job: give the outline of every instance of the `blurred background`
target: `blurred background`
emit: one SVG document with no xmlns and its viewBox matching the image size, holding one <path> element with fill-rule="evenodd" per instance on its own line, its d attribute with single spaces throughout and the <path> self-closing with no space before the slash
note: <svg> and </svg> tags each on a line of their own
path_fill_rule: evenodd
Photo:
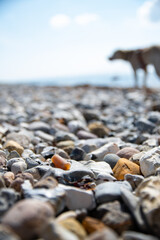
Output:
<svg viewBox="0 0 160 240">
<path fill-rule="evenodd" d="M 133 76 L 130 64 L 123 61 L 109 62 L 107 58 L 117 49 L 133 49 L 147 47 L 153 45 L 160 45 L 160 0 L 92 0 L 0 0 L 0 83 L 28 83 L 46 85 L 68 85 L 87 84 L 128 87 L 133 85 Z M 160 86 L 160 82 L 154 72 L 153 68 L 149 66 L 149 86 Z M 143 75 L 140 70 L 139 75 Z"/>
</svg>

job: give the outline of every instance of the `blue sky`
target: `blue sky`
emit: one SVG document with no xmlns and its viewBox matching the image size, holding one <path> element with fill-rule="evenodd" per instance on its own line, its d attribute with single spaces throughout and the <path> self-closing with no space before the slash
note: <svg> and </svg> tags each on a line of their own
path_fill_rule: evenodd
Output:
<svg viewBox="0 0 160 240">
<path fill-rule="evenodd" d="M 112 63 L 106 60 L 107 56 L 111 55 L 114 50 L 120 48 L 125 49 L 149 46 L 155 44 L 160 44 L 160 0 L 101 0 L 0 0 L 0 80 L 19 80 L 45 78 L 50 78 L 60 76 L 72 76 L 96 74 L 119 74 L 130 73 L 130 69 L 129 65 L 121 61 L 116 61 Z"/>
</svg>

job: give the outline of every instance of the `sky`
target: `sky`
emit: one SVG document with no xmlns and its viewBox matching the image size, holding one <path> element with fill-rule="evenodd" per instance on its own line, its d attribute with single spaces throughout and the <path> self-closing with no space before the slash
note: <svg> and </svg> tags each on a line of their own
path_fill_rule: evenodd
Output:
<svg viewBox="0 0 160 240">
<path fill-rule="evenodd" d="M 160 0 L 69 0 L 0 0 L 0 81 L 10 81 L 30 79 L 49 78 L 55 77 L 88 75 L 101 74 L 125 74 L 130 73 L 130 66 L 126 62 L 120 61 L 109 62 L 107 58 L 117 49 L 132 49 L 150 46 L 156 44 L 160 44 Z"/>
</svg>

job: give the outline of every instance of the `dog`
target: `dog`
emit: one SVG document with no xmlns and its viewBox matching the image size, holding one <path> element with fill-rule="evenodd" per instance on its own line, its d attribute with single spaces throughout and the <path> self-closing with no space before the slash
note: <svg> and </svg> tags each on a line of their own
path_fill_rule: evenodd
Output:
<svg viewBox="0 0 160 240">
<path fill-rule="evenodd" d="M 147 65 L 151 64 L 152 65 L 154 66 L 156 73 L 160 79 L 160 46 L 152 46 L 150 47 L 141 49 L 133 50 L 119 50 L 115 52 L 114 53 L 110 58 L 109 56 L 109 60 L 114 60 L 118 59 L 128 61 L 131 65 L 133 69 L 134 73 L 135 85 L 135 87 L 138 87 L 138 82 L 137 71 L 138 69 L 142 69 L 144 72 L 143 87 L 146 88 L 147 73 Z"/>
</svg>

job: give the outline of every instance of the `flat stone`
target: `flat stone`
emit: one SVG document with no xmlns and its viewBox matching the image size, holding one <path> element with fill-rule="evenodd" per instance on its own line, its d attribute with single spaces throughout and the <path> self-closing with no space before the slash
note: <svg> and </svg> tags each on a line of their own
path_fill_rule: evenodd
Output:
<svg viewBox="0 0 160 240">
<path fill-rule="evenodd" d="M 73 121 L 69 121 L 68 126 L 69 130 L 71 131 L 69 132 L 75 133 L 79 130 L 87 130 L 86 124 L 83 124 L 85 123 L 78 120 L 71 120 Z"/>
<path fill-rule="evenodd" d="M 5 148 L 3 149 L 6 149 L 10 152 L 14 150 L 16 151 L 21 155 L 23 153 L 24 149 L 20 144 L 12 140 L 10 140 L 6 142 L 3 147 Z"/>
<path fill-rule="evenodd" d="M 39 200 L 33 199 L 28 199 L 26 200 L 22 200 L 20 201 L 11 208 L 4 216 L 2 220 L 2 223 L 9 227 L 18 235 L 23 239 L 26 240 L 31 240 L 31 239 L 39 237 L 41 230 L 45 228 L 45 226 L 50 218 L 54 216 L 54 212 L 52 207 L 47 203 L 45 203 Z M 15 220 L 16 217 L 16 222 Z"/>
<path fill-rule="evenodd" d="M 135 149 L 131 147 L 126 147 L 120 150 L 116 153 L 120 158 L 124 158 L 128 159 L 134 155 L 135 154 L 139 153 L 139 150 Z"/>
<path fill-rule="evenodd" d="M 140 167 L 142 174 L 146 177 L 151 175 L 155 175 L 156 171 L 160 166 L 160 147 L 156 147 L 148 151 L 141 156 L 140 161 Z"/>
<path fill-rule="evenodd" d="M 32 131 L 38 131 L 38 130 L 42 131 L 46 133 L 49 133 L 50 131 L 50 127 L 47 123 L 39 121 L 36 121 L 29 124 L 29 129 Z"/>
<path fill-rule="evenodd" d="M 130 192 L 132 189 L 130 185 L 127 181 L 122 181 L 124 182 L 110 182 L 102 183 L 96 187 L 95 192 L 95 197 L 98 204 L 105 203 L 112 201 L 121 199 L 121 189 L 122 187 L 127 188 Z"/>
<path fill-rule="evenodd" d="M 96 205 L 94 196 L 92 191 L 90 190 L 85 190 L 74 187 L 69 186 L 65 186 L 60 184 L 59 187 L 66 191 L 66 204 L 67 208 L 71 210 L 82 209 L 86 209 L 90 210 L 94 209 Z"/>
<path fill-rule="evenodd" d="M 124 175 L 130 173 L 128 174 L 140 175 L 140 167 L 136 164 L 132 162 L 127 159 L 123 158 L 120 158 L 117 163 L 114 167 L 113 169 L 114 177 L 118 180 L 124 180 Z"/>
</svg>

